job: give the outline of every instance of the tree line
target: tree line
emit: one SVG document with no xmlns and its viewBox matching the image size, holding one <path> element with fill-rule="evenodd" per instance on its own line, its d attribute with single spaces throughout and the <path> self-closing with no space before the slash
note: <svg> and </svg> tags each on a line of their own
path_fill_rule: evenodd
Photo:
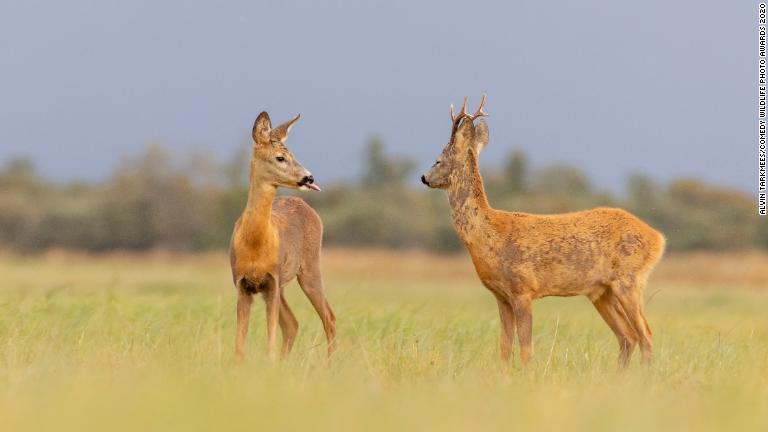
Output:
<svg viewBox="0 0 768 432">
<path fill-rule="evenodd" d="M 248 151 L 243 151 L 227 162 L 217 161 L 209 155 L 198 154 L 178 159 L 160 145 L 149 145 L 141 154 L 125 159 L 105 181 L 56 183 L 38 174 L 32 162 L 25 159 L 9 159 L 0 170 L 0 248 L 29 252 L 58 248 L 92 251 L 165 249 L 183 251 L 197 251 L 226 248 L 233 225 L 246 203 Z M 522 150 L 512 151 L 501 166 L 482 168 L 488 198 L 494 208 L 539 213 L 557 213 L 603 206 L 620 206 L 634 213 L 667 235 L 668 247 L 672 251 L 701 250 L 768 249 L 768 220 L 757 217 L 753 200 L 744 193 L 691 179 L 678 179 L 663 185 L 640 173 L 628 177 L 624 194 L 619 195 L 595 187 L 581 169 L 566 164 L 532 167 Z M 389 156 L 381 139 L 371 139 L 363 155 L 364 168 L 359 179 L 328 185 L 321 194 L 301 194 L 320 214 L 325 224 L 324 244 L 357 247 L 420 248 L 453 252 L 461 247 L 450 221 L 450 212 L 445 194 L 414 184 L 416 164 L 412 160 Z"/>
</svg>

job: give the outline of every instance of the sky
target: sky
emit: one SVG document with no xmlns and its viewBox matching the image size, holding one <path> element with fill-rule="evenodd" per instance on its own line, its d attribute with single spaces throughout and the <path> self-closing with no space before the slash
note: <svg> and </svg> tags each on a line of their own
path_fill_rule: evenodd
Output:
<svg viewBox="0 0 768 432">
<path fill-rule="evenodd" d="M 302 117 L 286 143 L 300 161 L 313 172 L 319 184 L 353 178 L 360 173 L 364 144 L 374 135 L 382 137 L 390 153 L 409 157 L 419 162 L 415 178 L 433 162 L 450 135 L 449 105 L 469 96 L 472 109 L 486 91 L 490 143 L 481 156 L 482 165 L 499 164 L 512 149 L 524 150 L 536 166 L 561 162 L 580 166 L 598 187 L 621 190 L 629 173 L 641 172 L 665 182 L 684 175 L 750 192 L 756 190 L 757 2 L 677 1 L 616 2 L 595 0 L 550 2 L 534 1 L 271 1 L 190 2 L 186 1 L 69 1 L 1 0 L 0 5 L 0 162 L 16 156 L 32 157 L 40 173 L 56 180 L 98 180 L 107 177 L 123 157 L 140 153 L 148 143 L 159 142 L 180 154 L 202 149 L 221 159 L 231 158 L 249 137 L 253 121 L 260 111 L 267 109 L 275 125 L 301 112 Z"/>
</svg>

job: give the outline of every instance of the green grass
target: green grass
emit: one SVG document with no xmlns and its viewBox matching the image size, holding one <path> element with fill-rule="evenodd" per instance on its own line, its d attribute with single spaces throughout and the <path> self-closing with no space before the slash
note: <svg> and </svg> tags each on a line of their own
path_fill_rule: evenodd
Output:
<svg viewBox="0 0 768 432">
<path fill-rule="evenodd" d="M 368 430 L 580 430 L 768 430 L 768 292 L 753 290 L 685 290 L 667 286 L 651 286 L 651 292 L 661 289 L 646 306 L 655 337 L 655 363 L 649 367 L 640 366 L 638 352 L 627 372 L 616 369 L 617 342 L 585 298 L 545 299 L 534 304 L 534 363 L 524 371 L 517 363 L 506 373 L 498 360 L 498 319 L 494 300 L 472 277 L 441 277 L 441 271 L 410 273 L 389 262 L 383 272 L 330 271 L 326 276 L 330 301 L 338 315 L 339 349 L 331 361 L 326 360 L 324 339 L 318 318 L 296 286 L 289 287 L 288 299 L 301 323 L 297 344 L 290 358 L 274 366 L 264 356 L 263 302 L 256 302 L 245 364 L 233 363 L 235 293 L 229 282 L 226 259 L 212 257 L 180 259 L 4 259 L 0 260 L 0 430 Z"/>
</svg>

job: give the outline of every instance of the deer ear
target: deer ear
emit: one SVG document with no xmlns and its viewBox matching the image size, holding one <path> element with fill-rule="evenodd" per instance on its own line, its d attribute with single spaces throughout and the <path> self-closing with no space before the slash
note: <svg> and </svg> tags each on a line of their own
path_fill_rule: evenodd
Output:
<svg viewBox="0 0 768 432">
<path fill-rule="evenodd" d="M 260 144 L 264 144 L 269 143 L 269 139 L 271 131 L 272 131 L 270 118 L 266 111 L 260 113 L 255 121 L 252 132 L 252 136 L 255 143 Z"/>
<path fill-rule="evenodd" d="M 478 154 L 481 152 L 488 143 L 489 139 L 489 132 L 487 124 L 484 120 L 480 120 L 477 126 L 475 126 L 475 133 L 474 142 L 475 148 Z"/>
<path fill-rule="evenodd" d="M 278 139 L 280 142 L 285 143 L 289 133 L 294 124 L 300 119 L 300 114 L 297 114 L 294 118 L 280 125 L 272 130 L 272 136 Z"/>
<path fill-rule="evenodd" d="M 464 118 L 461 122 L 456 131 L 454 137 L 456 144 L 462 146 L 467 146 L 474 143 L 475 135 L 475 128 L 472 121 L 468 118 Z"/>
</svg>

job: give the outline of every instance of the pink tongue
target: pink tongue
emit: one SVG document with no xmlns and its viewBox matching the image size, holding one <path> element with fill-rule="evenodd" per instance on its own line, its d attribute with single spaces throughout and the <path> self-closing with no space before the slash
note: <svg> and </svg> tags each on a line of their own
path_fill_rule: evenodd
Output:
<svg viewBox="0 0 768 432">
<path fill-rule="evenodd" d="M 321 191 L 321 188 L 313 183 L 307 183 L 306 186 L 311 189 L 317 191 Z"/>
</svg>

